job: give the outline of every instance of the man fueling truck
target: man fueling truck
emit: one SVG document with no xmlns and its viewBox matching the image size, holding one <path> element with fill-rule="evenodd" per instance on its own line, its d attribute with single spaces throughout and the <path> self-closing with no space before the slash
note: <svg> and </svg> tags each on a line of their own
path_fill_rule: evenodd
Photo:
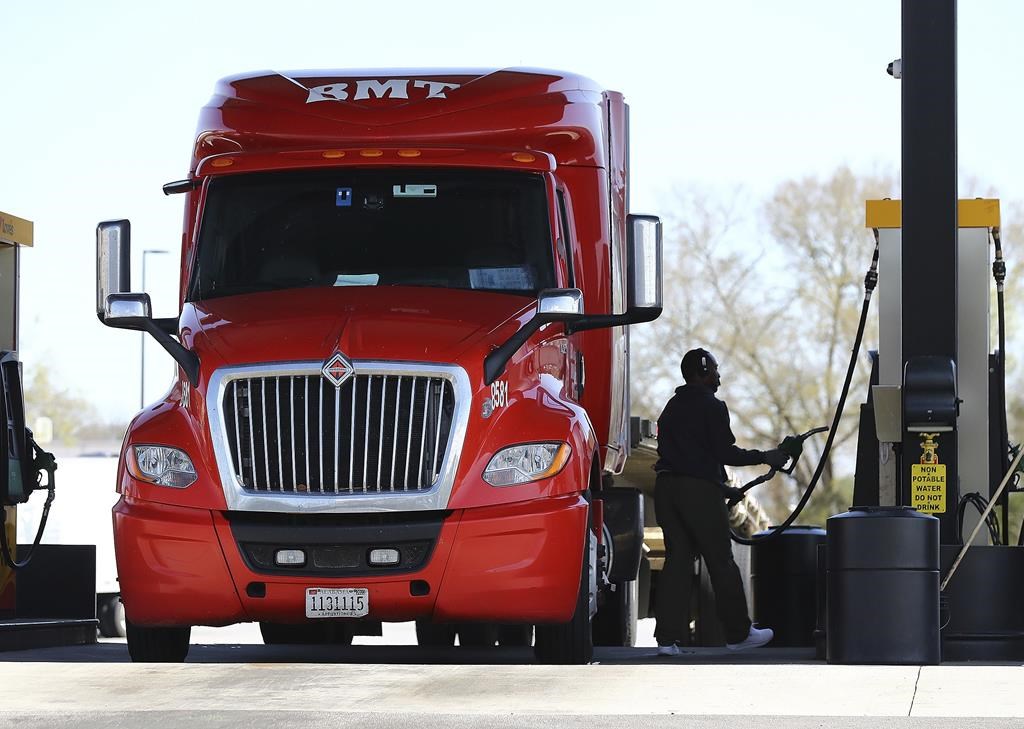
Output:
<svg viewBox="0 0 1024 729">
<path fill-rule="evenodd" d="M 345 642 L 388 621 L 416 620 L 422 643 L 530 642 L 541 663 L 587 663 L 594 643 L 632 645 L 636 617 L 636 581 L 643 540 L 643 502 L 637 489 L 613 487 L 608 476 L 622 471 L 629 449 L 628 325 L 651 321 L 661 313 L 661 230 L 658 218 L 629 214 L 628 109 L 621 95 L 580 76 L 541 69 L 261 72 L 223 79 L 201 113 L 188 176 L 163 188 L 185 197 L 178 318 L 153 319 L 150 298 L 129 286 L 130 228 L 127 220 L 103 222 L 97 228 L 97 315 L 107 326 L 146 331 L 157 339 L 179 365 L 167 396 L 137 415 L 128 428 L 118 468 L 115 544 L 130 656 L 137 661 L 184 661 L 192 626 L 259 621 L 266 642 Z"/>
</svg>

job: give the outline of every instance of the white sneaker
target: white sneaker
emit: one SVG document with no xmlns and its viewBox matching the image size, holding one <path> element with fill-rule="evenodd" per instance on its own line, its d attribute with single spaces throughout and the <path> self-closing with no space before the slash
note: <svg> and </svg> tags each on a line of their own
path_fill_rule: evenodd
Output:
<svg viewBox="0 0 1024 729">
<path fill-rule="evenodd" d="M 727 643 L 727 649 L 734 651 L 739 651 L 751 649 L 763 646 L 770 642 L 774 636 L 774 631 L 770 628 L 757 628 L 751 625 L 748 635 L 745 640 L 739 643 Z"/>
<path fill-rule="evenodd" d="M 674 642 L 666 645 L 659 644 L 657 652 L 657 656 L 680 656 L 688 652 L 684 650 L 676 643 Z"/>
</svg>

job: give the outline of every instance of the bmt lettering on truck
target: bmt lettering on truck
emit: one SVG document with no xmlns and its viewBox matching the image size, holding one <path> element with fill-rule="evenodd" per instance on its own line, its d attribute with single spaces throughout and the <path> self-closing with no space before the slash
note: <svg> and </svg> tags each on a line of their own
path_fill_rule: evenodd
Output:
<svg viewBox="0 0 1024 729">
<path fill-rule="evenodd" d="M 356 81 L 356 88 L 351 100 L 364 100 L 374 98 L 410 99 L 408 89 L 411 81 L 413 89 L 425 89 L 424 99 L 446 99 L 445 91 L 459 89 L 460 84 L 432 80 L 394 79 L 383 81 L 365 79 Z M 321 85 L 310 89 L 306 103 L 325 101 L 349 101 L 349 82 L 336 82 L 331 84 Z"/>
</svg>

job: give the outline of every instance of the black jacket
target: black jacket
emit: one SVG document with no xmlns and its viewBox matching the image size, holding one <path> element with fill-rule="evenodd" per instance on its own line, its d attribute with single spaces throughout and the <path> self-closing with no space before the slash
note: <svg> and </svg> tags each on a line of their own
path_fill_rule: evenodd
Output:
<svg viewBox="0 0 1024 729">
<path fill-rule="evenodd" d="M 659 459 L 654 467 L 657 472 L 666 471 L 681 475 L 722 483 L 726 481 L 724 465 L 739 466 L 756 465 L 764 462 L 762 451 L 741 449 L 735 445 L 735 437 L 731 430 L 729 413 L 726 404 L 715 397 L 711 390 L 700 384 L 686 384 L 676 389 L 675 394 L 666 405 L 658 421 L 658 447 Z"/>
</svg>

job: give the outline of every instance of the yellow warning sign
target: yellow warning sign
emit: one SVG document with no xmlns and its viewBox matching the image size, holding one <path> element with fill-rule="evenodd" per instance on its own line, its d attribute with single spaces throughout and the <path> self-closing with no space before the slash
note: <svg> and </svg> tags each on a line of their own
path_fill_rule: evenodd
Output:
<svg viewBox="0 0 1024 729">
<path fill-rule="evenodd" d="M 919 511 L 927 513 L 944 513 L 946 509 L 946 464 L 932 463 L 928 464 L 911 464 L 911 506 Z"/>
</svg>

